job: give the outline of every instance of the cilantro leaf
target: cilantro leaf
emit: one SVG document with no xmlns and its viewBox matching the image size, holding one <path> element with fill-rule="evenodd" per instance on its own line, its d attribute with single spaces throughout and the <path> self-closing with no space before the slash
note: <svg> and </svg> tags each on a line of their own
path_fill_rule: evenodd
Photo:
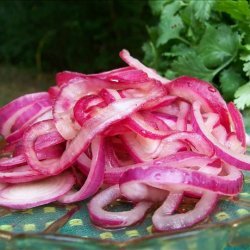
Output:
<svg viewBox="0 0 250 250">
<path fill-rule="evenodd" d="M 238 48 L 239 50 L 240 40 L 238 34 L 232 31 L 231 27 L 224 25 L 219 25 L 215 27 L 211 25 L 207 25 L 207 27 L 198 47 L 198 52 L 203 59 L 205 65 L 209 68 L 214 68 L 219 66 L 237 54 Z"/>
<path fill-rule="evenodd" d="M 250 97 L 249 99 L 250 93 L 250 82 L 249 82 L 244 85 L 238 88 L 238 89 L 235 93 L 235 97 L 236 99 L 234 101 L 238 109 L 243 109 L 250 106 Z"/>
<path fill-rule="evenodd" d="M 223 95 L 227 102 L 233 100 L 235 91 L 239 88 L 240 85 L 244 83 L 244 79 L 241 77 L 240 73 L 236 72 L 231 66 L 231 68 L 223 70 L 220 75 L 220 79 L 219 77 L 220 83 L 220 87 Z"/>
<path fill-rule="evenodd" d="M 194 15 L 195 18 L 200 21 L 205 21 L 209 19 L 211 12 L 212 8 L 214 5 L 216 1 L 216 0 L 203 1 L 191 0 L 190 2 L 190 6 L 193 11 Z"/>
<path fill-rule="evenodd" d="M 245 62 L 243 65 L 243 71 L 245 72 L 246 76 L 250 77 L 250 44 L 245 44 L 247 45 L 243 46 L 243 50 L 244 49 L 240 56 L 240 59 Z"/>
<path fill-rule="evenodd" d="M 209 70 L 204 64 L 202 58 L 193 50 L 194 51 L 190 51 L 182 56 L 179 56 L 172 64 L 172 70 L 176 72 L 179 76 L 182 75 L 192 76 L 200 78 L 205 80 L 210 81 L 212 80 L 214 71 L 213 70 Z"/>
<path fill-rule="evenodd" d="M 175 1 L 163 7 L 162 13 L 160 18 L 160 22 L 158 26 L 158 32 L 159 36 L 157 40 L 156 44 L 159 48 L 159 46 L 165 44 L 171 39 L 179 37 L 180 32 L 183 28 L 184 26 L 181 18 L 178 14 L 177 16 L 176 13 L 182 6 L 181 1 Z"/>
<path fill-rule="evenodd" d="M 159 17 L 158 22 L 154 27 L 153 32 L 149 31 L 151 42 L 151 46 L 144 44 L 145 58 L 148 64 L 152 65 L 168 78 L 173 78 L 182 75 L 194 76 L 213 83 L 222 93 L 226 100 L 232 100 L 236 98 L 235 102 L 239 108 L 250 106 L 250 80 L 246 80 L 250 78 L 250 0 L 164 0 L 149 0 L 152 10 Z"/>
<path fill-rule="evenodd" d="M 155 68 L 158 66 L 154 64 L 156 64 L 157 52 L 155 48 L 153 43 L 151 42 L 147 42 L 145 43 L 144 43 L 142 48 L 144 52 L 144 62 L 149 66 Z"/>
<path fill-rule="evenodd" d="M 215 10 L 229 14 L 232 18 L 243 22 L 247 22 L 247 18 L 248 20 L 250 17 L 250 8 L 249 4 L 247 0 L 241 0 L 237 1 L 231 0 L 217 0 L 215 6 Z"/>
<path fill-rule="evenodd" d="M 154 15 L 158 15 L 160 14 L 162 9 L 167 2 L 169 2 L 169 0 L 149 0 L 149 5 Z"/>
<path fill-rule="evenodd" d="M 243 69 L 245 71 L 246 75 L 250 77 L 250 55 L 249 58 L 249 62 L 248 60 L 245 64 L 244 62 Z"/>
<path fill-rule="evenodd" d="M 167 52 L 163 53 L 164 56 L 171 57 L 183 56 L 185 54 L 193 50 L 186 45 L 182 43 L 179 44 L 175 45 L 173 45 L 170 52 Z"/>
</svg>

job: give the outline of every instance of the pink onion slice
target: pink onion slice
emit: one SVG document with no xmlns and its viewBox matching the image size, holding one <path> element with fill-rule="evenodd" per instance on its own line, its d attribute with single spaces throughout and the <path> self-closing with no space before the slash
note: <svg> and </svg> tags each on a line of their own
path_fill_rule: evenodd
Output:
<svg viewBox="0 0 250 250">
<path fill-rule="evenodd" d="M 95 94 L 102 88 L 108 88 L 110 85 L 110 83 L 93 77 L 88 77 L 82 78 L 76 78 L 72 79 L 69 83 L 63 86 L 56 100 L 54 105 L 54 109 L 53 113 L 56 127 L 58 131 L 64 138 L 68 140 L 74 138 L 80 128 L 78 124 L 74 122 L 73 116 L 73 109 L 77 101 L 86 95 Z"/>
<path fill-rule="evenodd" d="M 219 115 L 215 113 L 210 112 L 208 113 L 203 114 L 203 118 L 205 118 L 205 123 L 207 128 L 210 132 L 213 131 L 214 128 L 220 126 L 223 128 L 224 128 L 225 132 L 226 133 L 227 133 L 224 127 L 219 123 Z"/>
<path fill-rule="evenodd" d="M 137 134 L 132 133 L 128 133 L 123 135 L 122 134 L 121 138 L 128 151 L 135 162 L 144 162 L 149 161 L 153 159 L 162 157 L 173 154 L 177 152 L 183 150 L 181 149 L 186 148 L 184 143 L 180 141 L 174 141 L 160 140 L 145 138 Z"/>
<path fill-rule="evenodd" d="M 93 76 L 98 78 L 100 79 L 107 80 L 113 82 L 144 82 L 148 80 L 148 77 L 146 73 L 140 70 L 136 69 L 132 67 L 125 67 L 121 68 L 113 70 L 95 74 L 88 75 L 91 76 Z"/>
<path fill-rule="evenodd" d="M 5 170 L 0 172 L 0 182 L 5 183 L 23 183 L 38 180 L 43 179 L 47 177 L 32 169 L 27 165 L 21 165 L 23 166 L 18 166 L 13 169 Z"/>
<path fill-rule="evenodd" d="M 185 76 L 182 76 L 170 82 L 167 86 L 167 88 L 170 94 L 178 96 L 186 100 L 187 101 L 192 103 L 197 100 L 201 103 L 203 110 L 207 112 L 214 112 L 220 114 L 220 120 L 221 124 L 225 127 L 227 131 L 230 131 L 230 125 L 228 109 L 226 103 L 221 96 L 218 90 L 208 83 L 198 79 Z"/>
<path fill-rule="evenodd" d="M 123 162 L 119 160 L 115 151 L 114 145 L 113 145 L 111 140 L 110 138 L 106 138 L 104 146 L 105 156 L 105 167 L 106 169 L 110 168 L 114 168 L 121 167 L 123 163 Z M 125 155 L 125 152 L 124 153 Z"/>
<path fill-rule="evenodd" d="M 23 165 L 26 163 L 26 159 L 24 155 L 19 155 L 14 157 L 8 158 L 1 158 L 0 161 L 0 171 L 5 170 L 7 170 L 18 166 Z"/>
<path fill-rule="evenodd" d="M 179 112 L 177 120 L 176 125 L 177 130 L 183 131 L 187 131 L 188 118 L 190 111 L 190 104 L 186 102 L 182 101 L 181 100 L 179 105 L 180 107 L 180 112 Z"/>
<path fill-rule="evenodd" d="M 54 125 L 51 130 L 51 132 L 47 131 L 47 132 L 39 136 L 35 142 L 35 148 L 36 150 L 40 150 L 51 146 L 60 144 L 64 142 L 65 142 L 65 140 L 57 131 Z M 45 121 L 40 121 L 46 123 L 46 119 Z M 47 120 L 50 121 L 51 121 L 51 119 Z"/>
<path fill-rule="evenodd" d="M 101 98 L 97 95 L 88 95 L 79 99 L 76 103 L 73 109 L 74 113 L 74 117 L 78 123 L 81 127 L 85 120 L 86 120 L 91 117 L 90 112 L 92 108 L 99 107 L 101 104 L 101 108 L 102 107 L 106 106 L 102 98 Z"/>
<path fill-rule="evenodd" d="M 60 88 L 64 85 L 70 83 L 68 82 L 72 80 L 72 79 L 79 78 L 85 78 L 86 76 L 86 75 L 81 73 L 68 71 L 62 71 L 64 72 L 60 72 L 56 74 L 56 83 L 59 88 Z"/>
<path fill-rule="evenodd" d="M 238 168 L 246 170 L 250 170 L 250 156 L 236 153 L 218 142 L 218 140 L 210 133 L 207 130 L 202 117 L 200 109 L 201 109 L 201 104 L 198 102 L 194 102 L 193 105 L 193 112 L 194 120 L 193 118 L 194 125 L 198 132 L 201 133 L 208 142 L 213 146 L 217 156 L 222 159 L 229 164 L 230 164 L 237 167 Z"/>
<path fill-rule="evenodd" d="M 47 117 L 48 112 L 51 111 L 51 107 L 44 107 L 39 111 L 29 120 L 21 127 L 17 130 L 7 136 L 6 139 L 7 142 L 12 143 L 17 141 L 21 139 L 23 135 L 23 134 L 27 128 L 29 126 L 35 123 L 40 120 L 45 115 Z"/>
<path fill-rule="evenodd" d="M 148 78 L 146 74 L 142 71 L 136 69 L 132 67 L 126 66 L 128 67 L 124 67 L 104 72 L 86 75 L 81 73 L 68 71 L 64 71 L 56 74 L 56 81 L 57 85 L 61 87 L 62 85 L 66 84 L 70 81 L 75 78 L 84 78 L 88 76 L 93 77 L 104 80 L 107 80 L 113 82 L 141 82 L 145 81 Z"/>
<path fill-rule="evenodd" d="M 177 141 L 177 140 L 186 142 L 191 145 L 192 151 L 206 155 L 211 156 L 214 154 L 214 150 L 212 146 L 204 140 L 204 138 L 200 135 L 196 133 L 192 132 L 175 132 L 177 133 L 173 133 L 167 137 L 165 139 L 166 142 L 172 142 L 170 143 Z"/>
<path fill-rule="evenodd" d="M 128 64 L 130 66 L 135 68 L 139 70 L 141 70 L 147 74 L 149 78 L 155 79 L 159 81 L 164 84 L 168 83 L 169 81 L 169 80 L 165 78 L 160 76 L 156 71 L 144 65 L 138 60 L 132 57 L 128 51 L 124 49 L 119 53 L 119 54 L 122 60 Z"/>
<path fill-rule="evenodd" d="M 46 100 L 47 99 L 36 102 L 29 106 L 28 107 L 15 121 L 11 129 L 11 133 L 12 132 L 19 129 L 26 124 L 35 119 L 46 111 L 50 109 L 51 105 L 51 103 L 50 99 Z"/>
<path fill-rule="evenodd" d="M 34 145 L 37 138 L 45 133 L 52 132 L 54 131 L 54 125 L 53 121 L 47 121 L 34 124 L 25 134 L 23 139 L 25 146 L 25 153 L 27 160 L 28 164 L 35 170 L 40 172 L 46 175 L 54 175 L 59 173 L 71 166 L 76 160 L 80 155 L 80 154 L 86 150 L 90 142 L 96 135 L 101 133 L 108 127 L 114 123 L 123 119 L 139 109 L 143 104 L 149 101 L 154 98 L 156 98 L 164 93 L 161 89 L 157 88 L 157 89 L 151 91 L 151 95 L 147 97 L 126 99 L 121 99 L 114 102 L 105 107 L 94 116 L 85 122 L 83 126 L 75 138 L 71 142 L 68 147 L 63 153 L 61 158 L 49 163 L 49 165 L 44 162 L 42 163 L 38 160 L 36 154 L 34 150 Z"/>
<path fill-rule="evenodd" d="M 224 165 L 223 171 L 228 175 L 222 176 L 216 176 L 191 169 L 171 167 L 167 166 L 156 166 L 135 168 L 127 170 L 122 176 L 119 181 L 120 185 L 124 183 L 134 181 L 142 183 L 155 187 L 168 190 L 174 187 L 184 190 L 190 187 L 194 187 L 204 189 L 222 194 L 229 195 L 235 195 L 239 193 L 241 189 L 243 181 L 242 173 L 236 168 L 228 165 Z"/>
<path fill-rule="evenodd" d="M 13 118 L 16 114 L 22 112 L 21 110 L 26 110 L 27 107 L 32 104 L 36 102 L 40 102 L 42 100 L 46 100 L 50 99 L 48 93 L 44 92 L 40 92 L 38 93 L 34 93 L 25 95 L 18 98 L 9 103 L 0 109 L 0 134 L 4 135 L 5 136 L 9 134 L 9 132 L 6 132 L 6 127 L 7 125 L 7 130 L 11 127 L 10 122 L 10 120 L 16 121 Z"/>
<path fill-rule="evenodd" d="M 164 202 L 162 204 L 154 213 L 152 217 L 153 226 L 153 230 L 156 231 L 162 231 L 164 225 L 166 228 L 166 218 L 170 217 L 171 213 L 172 215 L 178 207 L 181 202 L 182 201 L 184 192 L 182 191 L 177 191 L 171 190 L 168 195 Z"/>
<path fill-rule="evenodd" d="M 228 109 L 230 113 L 232 120 L 234 128 L 234 130 L 236 133 L 237 137 L 242 144 L 242 145 L 245 149 L 246 145 L 246 142 L 245 131 L 243 118 L 240 112 L 235 106 L 233 102 L 229 102 L 231 103 L 228 103 Z"/>
<path fill-rule="evenodd" d="M 205 219 L 211 212 L 214 208 L 217 202 L 218 196 L 216 193 L 207 191 L 202 194 L 202 196 L 196 205 L 194 209 L 185 213 L 171 215 L 173 212 L 175 205 L 179 203 L 182 196 L 181 191 L 174 193 L 170 194 L 170 195 L 162 205 L 154 214 L 152 218 L 155 231 L 165 231 L 181 229 L 193 226 L 195 224 Z"/>
<path fill-rule="evenodd" d="M 59 199 L 60 202 L 65 203 L 70 203 L 83 200 L 88 198 L 97 192 L 101 186 L 103 182 L 104 174 L 105 163 L 104 156 L 104 145 L 103 138 L 101 137 L 97 137 L 92 141 L 92 145 L 91 145 L 93 157 L 91 163 L 90 169 L 86 180 L 85 182 L 79 191 L 76 191 L 68 193 L 63 196 Z"/>
<path fill-rule="evenodd" d="M 9 158 L 0 158 L 0 171 L 11 169 L 25 164 L 27 162 L 24 154 L 19 154 L 19 155 Z M 39 160 L 50 159 L 56 158 L 60 156 L 62 153 L 64 149 L 59 145 L 57 146 L 53 146 L 48 148 L 42 149 L 39 151 L 37 151 L 37 156 Z"/>
<path fill-rule="evenodd" d="M 88 205 L 89 214 L 92 222 L 97 225 L 106 228 L 119 228 L 129 226 L 137 223 L 143 219 L 147 211 L 152 205 L 152 203 L 143 201 L 136 204 L 134 208 L 129 211 L 117 212 L 112 212 L 104 210 L 104 208 L 117 199 L 121 197 L 119 185 L 114 185 L 101 192 L 94 196 Z"/>
<path fill-rule="evenodd" d="M 4 183 L 0 183 L 0 191 L 7 187 L 8 184 Z"/>
<path fill-rule="evenodd" d="M 245 133 L 246 141 L 246 146 L 250 147 L 250 138 L 249 134 Z"/>
<path fill-rule="evenodd" d="M 134 84 L 129 82 L 121 84 L 110 82 L 93 77 L 87 77 L 83 78 L 74 78 L 67 84 L 62 87 L 61 91 L 56 100 L 53 113 L 55 121 L 55 124 L 59 133 L 66 139 L 70 139 L 74 138 L 79 130 L 79 125 L 74 122 L 73 115 L 73 109 L 77 101 L 82 97 L 86 95 L 94 94 L 98 93 L 101 89 L 105 88 L 120 89 L 128 88 L 130 87 L 142 89 L 153 87 L 157 84 L 152 81 L 148 81 L 143 84 L 139 83 Z M 163 88 L 160 90 L 163 91 Z M 157 88 L 161 88 L 160 86 Z"/>
<path fill-rule="evenodd" d="M 48 178 L 43 180 L 31 182 L 23 184 L 13 184 L 8 186 L 4 189 L 0 191 L 0 205 L 16 209 L 25 209 L 49 203 L 57 200 L 61 196 L 70 190 L 74 183 L 74 178 L 70 172 L 65 172 L 60 175 Z"/>
<path fill-rule="evenodd" d="M 164 166 L 168 165 L 168 167 L 188 168 L 192 168 L 197 167 L 201 171 L 202 171 L 216 175 L 218 174 L 217 170 L 221 170 L 221 163 L 218 159 L 214 159 L 206 156 L 189 151 L 184 151 L 182 152 L 178 152 L 174 154 L 152 160 L 147 162 L 139 163 L 131 165 L 118 168 L 109 168 L 105 170 L 104 182 L 107 184 L 117 184 L 122 176 L 127 170 L 137 168 L 148 168 L 156 166 Z M 209 168 L 210 165 L 210 170 Z"/>
<path fill-rule="evenodd" d="M 146 105 L 143 107 L 143 111 L 145 108 L 145 110 L 147 109 L 158 110 L 158 109 L 169 105 L 175 102 L 178 98 L 177 96 L 166 95 L 162 97 L 157 100 L 157 102 L 153 103 L 153 105 Z"/>
<path fill-rule="evenodd" d="M 152 139 L 162 139 L 164 138 L 172 132 L 169 131 L 159 130 L 157 127 L 157 129 L 151 126 L 151 125 L 148 121 L 143 118 L 143 116 L 138 113 L 133 113 L 126 121 L 126 126 L 128 127 L 133 131 L 139 134 L 144 137 L 146 137 Z"/>
<path fill-rule="evenodd" d="M 161 202 L 167 197 L 168 193 L 166 190 L 164 190 L 149 186 L 145 184 L 136 182 L 129 182 L 121 185 L 120 186 L 120 190 L 121 194 L 129 200 L 134 201 L 132 202 L 146 201 L 157 202 Z"/>
<path fill-rule="evenodd" d="M 52 86 L 48 89 L 48 93 L 50 97 L 50 99 L 52 100 L 53 104 L 58 95 L 60 91 L 60 88 L 57 86 Z"/>
<path fill-rule="evenodd" d="M 76 164 L 77 168 L 86 176 L 88 176 L 90 170 L 91 164 L 91 159 L 84 153 L 82 153 L 77 159 Z"/>
</svg>

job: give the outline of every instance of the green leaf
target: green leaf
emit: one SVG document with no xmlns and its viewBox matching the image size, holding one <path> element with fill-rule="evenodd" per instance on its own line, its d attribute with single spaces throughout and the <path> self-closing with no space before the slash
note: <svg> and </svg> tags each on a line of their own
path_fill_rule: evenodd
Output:
<svg viewBox="0 0 250 250">
<path fill-rule="evenodd" d="M 248 62 L 244 63 L 243 68 L 243 69 L 246 74 L 246 75 L 250 77 L 250 59 Z"/>
<path fill-rule="evenodd" d="M 178 14 L 177 16 L 176 13 L 182 6 L 182 2 L 180 1 L 174 1 L 173 3 L 166 5 L 162 11 L 160 22 L 158 28 L 158 32 L 159 36 L 157 40 L 156 44 L 158 47 L 165 44 L 171 39 L 179 37 L 180 33 L 184 26 L 181 18 Z"/>
<path fill-rule="evenodd" d="M 153 14 L 155 15 L 159 15 L 161 12 L 165 4 L 171 1 L 172 0 L 149 0 L 149 5 L 151 9 Z"/>
<path fill-rule="evenodd" d="M 188 6 L 180 11 L 180 15 L 183 21 L 183 22 L 187 28 L 186 35 L 185 33 L 186 38 L 189 38 L 192 42 L 196 44 L 200 39 L 204 32 L 206 22 L 202 22 L 197 19 L 194 15 L 194 11 L 191 5 L 188 5 Z"/>
<path fill-rule="evenodd" d="M 250 53 L 242 53 L 240 57 L 241 60 L 246 62 L 249 61 L 250 61 Z"/>
<path fill-rule="evenodd" d="M 245 51 L 241 53 L 240 58 L 241 60 L 245 62 L 243 65 L 243 71 L 247 74 L 245 75 L 250 77 L 250 45 L 248 44 L 247 44 L 243 47 L 245 50 Z"/>
<path fill-rule="evenodd" d="M 182 43 L 175 45 L 173 45 L 170 52 L 167 52 L 163 53 L 163 55 L 169 57 L 173 57 L 182 56 L 191 51 L 192 51 L 192 49 L 186 45 Z"/>
<path fill-rule="evenodd" d="M 240 40 L 238 34 L 232 31 L 231 27 L 224 25 L 220 25 L 216 27 L 211 25 L 207 25 L 206 31 L 202 38 L 198 47 L 198 52 L 203 59 L 205 65 L 209 68 L 214 68 L 219 66 L 237 54 L 238 49 L 240 44 Z"/>
<path fill-rule="evenodd" d="M 250 6 L 248 1 L 246 0 L 237 0 L 239 1 L 231 0 L 217 0 L 215 5 L 215 9 L 218 11 L 227 13 L 228 14 L 234 19 L 245 22 L 250 18 Z"/>
<path fill-rule="evenodd" d="M 235 93 L 235 98 L 234 102 L 239 109 L 243 109 L 250 106 L 250 82 L 249 82 L 244 85 L 238 88 L 238 89 Z"/>
<path fill-rule="evenodd" d="M 240 74 L 233 69 L 232 67 L 228 69 L 222 71 L 219 78 L 220 82 L 221 85 L 220 85 L 222 93 L 227 102 L 233 100 L 235 91 L 239 88 L 240 85 L 244 83 L 244 81 Z"/>
<path fill-rule="evenodd" d="M 153 43 L 156 43 L 156 41 L 158 38 L 158 27 L 156 26 L 152 26 L 154 27 L 147 27 L 147 30 L 151 40 Z"/>
<path fill-rule="evenodd" d="M 152 42 L 147 42 L 143 44 L 142 49 L 144 52 L 144 61 L 146 65 L 153 67 L 155 67 L 154 63 L 156 59 L 157 56 L 155 48 Z"/>
<path fill-rule="evenodd" d="M 182 56 L 179 56 L 172 64 L 172 70 L 176 72 L 179 75 L 185 75 L 197 77 L 203 79 L 207 81 L 211 81 L 213 77 L 213 71 L 208 69 L 204 64 L 202 60 L 199 55 L 197 55 L 195 51 L 191 51 Z"/>
<path fill-rule="evenodd" d="M 190 6 L 193 11 L 194 15 L 194 17 L 198 20 L 203 22 L 209 19 L 211 12 L 212 8 L 214 5 L 216 1 L 217 0 L 208 0 L 210 1 L 202 0 L 204 1 L 191 0 L 190 2 Z"/>
<path fill-rule="evenodd" d="M 165 72 L 164 76 L 166 77 L 166 78 L 171 80 L 177 77 L 177 73 L 169 69 Z"/>
</svg>

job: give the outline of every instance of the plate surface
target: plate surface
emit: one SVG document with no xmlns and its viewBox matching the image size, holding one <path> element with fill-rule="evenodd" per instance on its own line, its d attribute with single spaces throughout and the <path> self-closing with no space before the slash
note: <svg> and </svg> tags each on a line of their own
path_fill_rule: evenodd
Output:
<svg viewBox="0 0 250 250">
<path fill-rule="evenodd" d="M 164 249 L 210 249 L 249 249 L 250 243 L 250 173 L 245 173 L 244 188 L 238 197 L 234 199 L 222 199 L 212 214 L 207 220 L 196 226 L 187 230 L 168 233 L 152 233 L 152 226 L 151 218 L 150 214 L 142 224 L 118 230 L 106 230 L 96 227 L 90 222 L 86 205 L 88 201 L 70 205 L 51 204 L 23 211 L 12 211 L 2 208 L 0 212 L 1 217 L 0 222 L 0 249 L 33 249 L 36 244 L 36 250 L 55 249 L 96 249 L 108 247 L 110 249 L 117 249 L 123 246 L 127 249 L 157 249 L 163 248 Z M 193 201 L 188 199 L 181 209 L 187 209 Z M 127 204 L 119 204 L 118 208 L 112 209 L 128 209 Z"/>
</svg>

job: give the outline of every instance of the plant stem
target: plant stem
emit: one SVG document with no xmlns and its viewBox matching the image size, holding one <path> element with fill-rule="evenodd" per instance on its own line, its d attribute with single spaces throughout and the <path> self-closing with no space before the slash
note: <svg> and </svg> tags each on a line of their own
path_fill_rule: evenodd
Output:
<svg viewBox="0 0 250 250">
<path fill-rule="evenodd" d="M 214 78 L 220 71 L 226 67 L 233 61 L 237 54 L 236 52 L 229 60 L 224 63 L 219 67 L 215 70 L 214 69 L 213 76 Z"/>
</svg>

